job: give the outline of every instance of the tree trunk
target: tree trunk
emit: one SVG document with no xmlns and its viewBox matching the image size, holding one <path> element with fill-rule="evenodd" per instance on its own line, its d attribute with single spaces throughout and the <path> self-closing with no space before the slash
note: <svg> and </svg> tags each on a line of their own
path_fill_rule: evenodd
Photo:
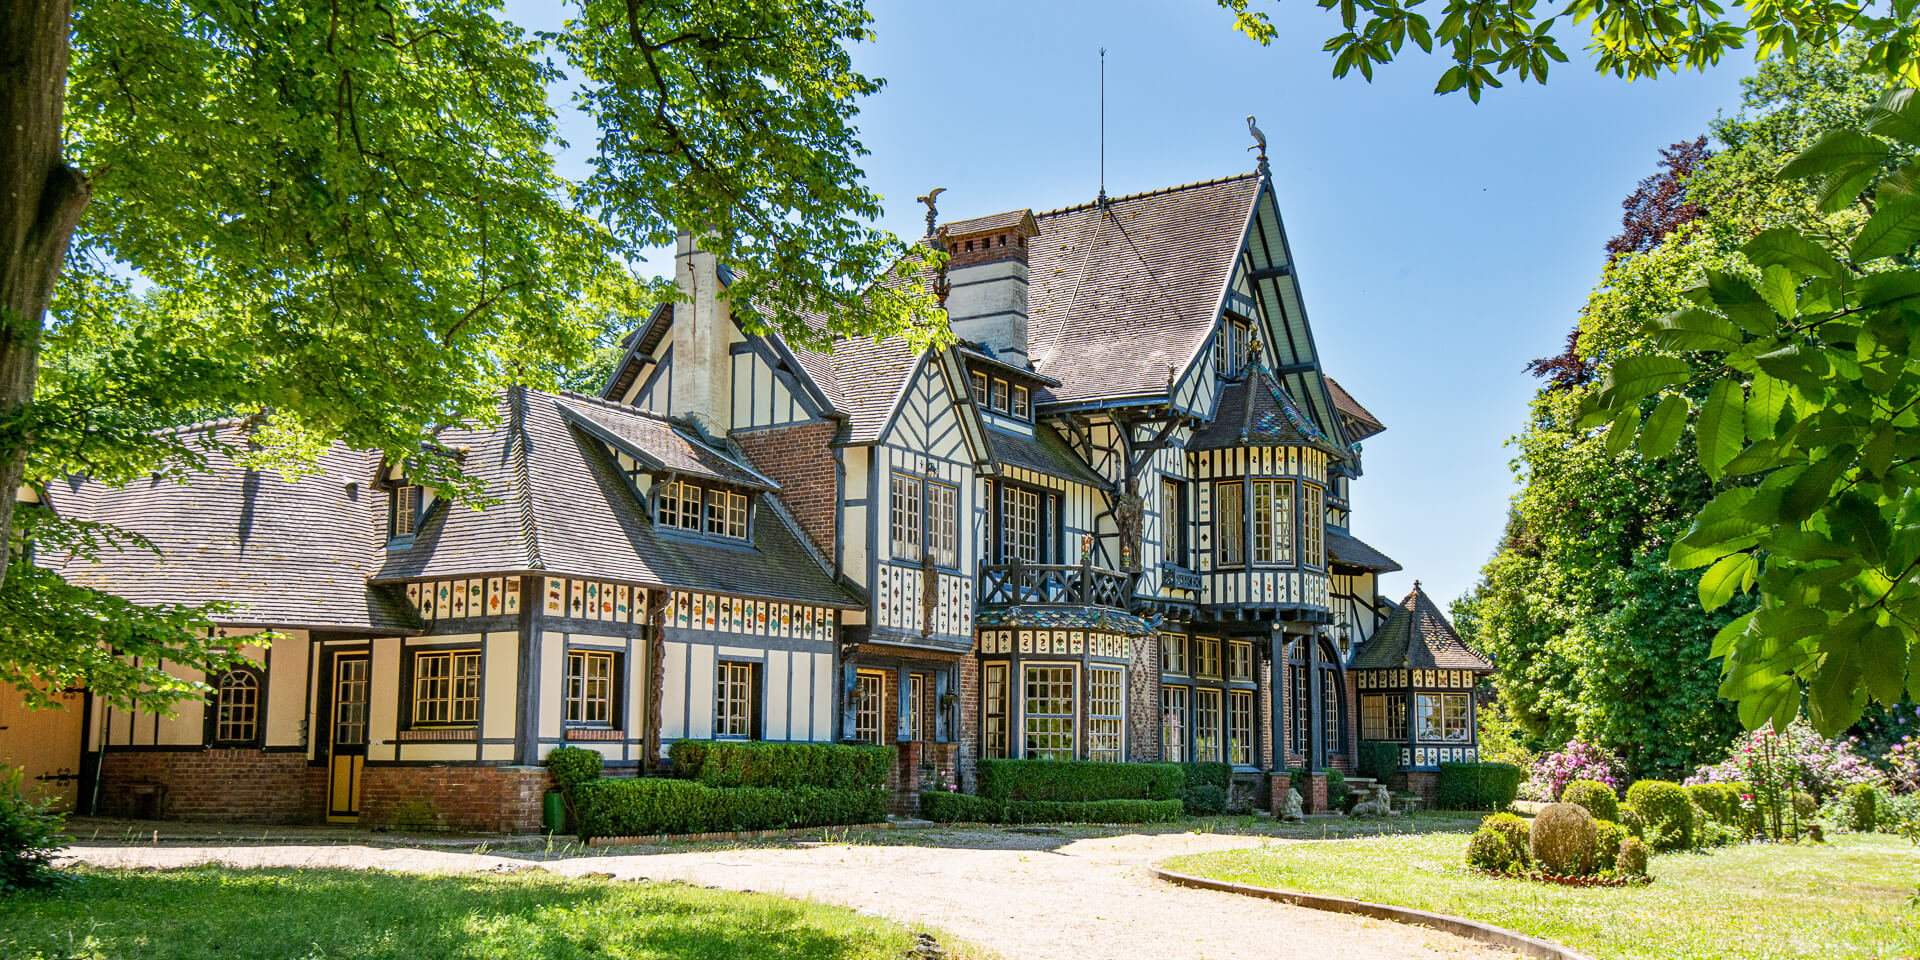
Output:
<svg viewBox="0 0 1920 960">
<path fill-rule="evenodd" d="M 70 58 L 71 0 L 6 0 L 0 3 L 0 192 L 0 533 L 10 533 L 17 491 L 22 480 L 33 432 L 27 407 L 34 393 L 44 319 L 74 230 L 90 196 L 90 180 L 62 161 L 63 106 Z"/>
</svg>

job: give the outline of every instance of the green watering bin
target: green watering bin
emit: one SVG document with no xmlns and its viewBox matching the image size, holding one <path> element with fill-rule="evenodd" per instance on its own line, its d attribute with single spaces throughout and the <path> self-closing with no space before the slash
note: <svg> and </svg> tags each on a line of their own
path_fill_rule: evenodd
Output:
<svg viewBox="0 0 1920 960">
<path fill-rule="evenodd" d="M 544 795 L 543 812 L 543 827 L 550 835 L 564 832 L 566 816 L 563 796 L 559 790 L 550 790 Z"/>
</svg>

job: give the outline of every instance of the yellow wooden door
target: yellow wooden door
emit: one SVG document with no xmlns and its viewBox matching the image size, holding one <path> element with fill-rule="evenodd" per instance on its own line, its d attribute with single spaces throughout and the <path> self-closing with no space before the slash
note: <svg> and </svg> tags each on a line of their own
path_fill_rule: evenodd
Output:
<svg viewBox="0 0 1920 960">
<path fill-rule="evenodd" d="M 59 693 L 60 708 L 30 709 L 19 691 L 6 687 L 0 690 L 0 768 L 24 768 L 22 788 L 27 797 L 51 802 L 56 809 L 69 812 L 75 809 L 78 797 L 81 762 L 84 697 L 78 688 Z"/>
<path fill-rule="evenodd" d="M 370 658 L 365 654 L 340 654 L 333 659 L 333 666 L 329 750 L 328 820 L 335 822 L 356 822 L 360 814 L 361 783 L 367 744 L 367 714 Z"/>
</svg>

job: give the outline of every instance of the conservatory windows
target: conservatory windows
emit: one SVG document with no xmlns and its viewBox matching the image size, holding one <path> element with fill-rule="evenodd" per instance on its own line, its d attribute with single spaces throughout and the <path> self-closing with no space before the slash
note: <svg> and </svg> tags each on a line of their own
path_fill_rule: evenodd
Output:
<svg viewBox="0 0 1920 960">
<path fill-rule="evenodd" d="M 1420 741 L 1467 743 L 1471 738 L 1469 716 L 1469 695 L 1465 693 L 1421 693 L 1416 695 L 1414 720 Z"/>
<path fill-rule="evenodd" d="M 1087 759 L 1095 761 L 1118 762 L 1123 759 L 1123 733 L 1124 671 L 1119 668 L 1094 667 L 1088 671 L 1088 740 Z"/>
<path fill-rule="evenodd" d="M 1024 724 L 1025 756 L 1029 759 L 1074 760 L 1077 690 L 1075 666 L 1030 666 L 1025 668 Z"/>
<path fill-rule="evenodd" d="M 1407 721 L 1406 696 L 1402 694 L 1373 694 L 1362 697 L 1362 738 L 1366 740 L 1380 740 L 1403 741 L 1407 738 Z"/>
</svg>

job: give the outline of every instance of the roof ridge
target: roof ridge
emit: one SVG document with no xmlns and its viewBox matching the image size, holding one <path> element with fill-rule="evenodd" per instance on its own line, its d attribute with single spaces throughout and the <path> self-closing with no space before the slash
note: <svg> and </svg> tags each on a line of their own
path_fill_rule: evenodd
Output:
<svg viewBox="0 0 1920 960">
<path fill-rule="evenodd" d="M 1258 178 L 1261 174 L 1256 170 L 1247 173 L 1223 176 L 1205 180 L 1158 188 L 1120 196 L 1107 198 L 1106 204 L 1110 206 L 1116 203 L 1237 181 Z M 1046 210 L 1032 212 L 1036 219 L 1100 206 L 1100 200 L 1095 200 Z"/>
<path fill-rule="evenodd" d="M 564 389 L 551 394 L 536 390 L 531 392 L 539 393 L 551 399 L 577 400 L 593 406 L 646 419 L 657 421 L 671 426 L 675 424 L 674 418 L 620 402 L 594 396 L 570 389 Z"/>
</svg>

